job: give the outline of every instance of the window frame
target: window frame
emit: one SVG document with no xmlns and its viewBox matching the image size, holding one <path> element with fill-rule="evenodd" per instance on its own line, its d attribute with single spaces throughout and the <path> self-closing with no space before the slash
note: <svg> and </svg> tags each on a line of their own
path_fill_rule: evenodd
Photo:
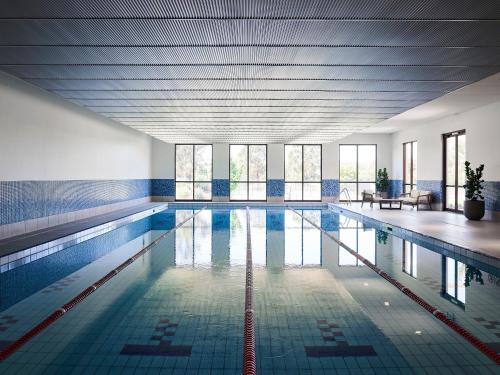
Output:
<svg viewBox="0 0 500 375">
<path fill-rule="evenodd" d="M 174 171 L 175 201 L 184 202 L 209 202 L 213 200 L 213 144 L 209 144 L 195 143 L 192 144 L 188 143 L 181 143 L 175 144 L 174 151 Z M 195 166 L 196 158 L 195 147 L 197 146 L 210 146 L 211 152 L 211 181 L 195 180 Z M 193 165 L 192 170 L 193 180 L 191 181 L 177 180 L 177 146 L 191 146 L 193 150 L 192 165 Z M 195 183 L 210 183 L 211 187 L 210 192 L 210 199 L 194 199 L 194 187 Z M 193 187 L 192 199 L 177 199 L 177 182 L 186 183 L 191 183 Z"/>
<path fill-rule="evenodd" d="M 284 144 L 283 151 L 283 167 L 284 175 L 283 173 L 284 181 L 284 202 L 322 202 L 322 167 L 323 159 L 322 144 Z M 320 177 L 319 181 L 304 181 L 304 146 L 319 146 L 320 150 Z M 286 146 L 301 146 L 301 159 L 302 181 L 286 181 Z M 304 200 L 304 183 L 320 183 L 320 195 L 319 199 L 315 200 Z M 286 183 L 301 183 L 301 195 L 302 199 L 298 200 L 289 200 L 285 199 L 286 193 Z"/>
<path fill-rule="evenodd" d="M 403 142 L 403 184 L 402 189 L 403 189 L 402 193 L 406 193 L 405 187 L 410 185 L 410 191 L 416 189 L 417 183 L 416 179 L 414 182 L 414 173 L 413 175 L 414 168 L 414 152 L 413 154 L 414 147 L 418 147 L 417 141 Z M 406 180 L 406 145 L 410 143 L 410 184 Z M 417 166 L 418 164 L 418 159 L 417 160 Z M 418 157 L 418 153 L 417 156 Z"/>
<path fill-rule="evenodd" d="M 374 232 L 374 259 L 373 264 L 377 266 L 378 241 L 377 242 L 376 232 L 377 232 L 375 228 L 369 228 L 365 229 L 365 227 L 362 223 L 355 221 L 357 220 L 352 219 L 356 224 L 356 226 L 339 226 L 338 235 L 339 241 L 342 242 L 341 238 L 341 234 L 342 230 L 348 230 L 356 232 L 356 248 L 352 249 L 358 254 L 360 254 L 359 243 L 359 234 L 360 230 L 365 231 Z M 339 245 L 337 252 L 337 267 L 362 267 L 367 266 L 363 262 L 353 255 L 343 246 Z M 356 264 L 346 265 L 340 264 L 340 250 L 342 249 L 348 253 L 356 259 Z"/>
<path fill-rule="evenodd" d="M 229 175 L 229 201 L 236 202 L 243 202 L 247 201 L 256 202 L 267 202 L 267 189 L 268 167 L 268 149 L 267 144 L 242 144 L 238 143 L 236 144 L 229 144 L 229 163 L 228 167 Z M 247 185 L 247 199 L 231 199 L 231 192 L 230 188 L 231 184 L 231 146 L 246 146 L 247 162 L 247 175 L 245 181 L 235 181 L 233 182 L 244 183 Z M 250 165 L 250 161 L 249 154 L 250 146 L 265 146 L 266 159 L 265 162 L 265 181 L 249 181 Z M 263 183 L 265 187 L 265 199 L 249 199 L 249 183 Z"/>
<path fill-rule="evenodd" d="M 359 202 L 361 201 L 358 197 L 359 184 L 362 183 L 376 184 L 377 175 L 378 167 L 378 144 L 365 144 L 360 143 L 356 144 L 339 144 L 338 160 L 339 186 L 343 183 L 356 183 L 356 200 L 351 197 L 351 201 L 355 202 Z M 375 146 L 375 160 L 374 181 L 359 181 L 359 146 Z M 356 181 L 342 181 L 340 177 L 341 166 L 341 162 L 340 151 L 342 146 L 356 146 Z M 340 199 L 341 197 L 339 195 L 339 201 L 347 201 L 347 199 Z"/>
<path fill-rule="evenodd" d="M 443 158 L 443 172 L 442 193 L 443 191 L 442 207 L 444 211 L 459 213 L 463 213 L 463 210 L 458 209 L 458 188 L 460 187 L 458 184 L 458 177 L 459 173 L 458 164 L 458 137 L 462 135 L 466 136 L 466 132 L 465 128 L 460 130 L 447 133 L 442 135 Z M 455 174 L 455 180 L 452 185 L 448 183 L 447 174 L 447 138 L 455 138 L 455 158 L 454 162 Z M 454 208 L 447 208 L 446 202 L 447 202 L 447 187 L 454 188 L 455 194 L 455 201 Z M 467 138 L 464 140 L 467 141 Z"/>
</svg>

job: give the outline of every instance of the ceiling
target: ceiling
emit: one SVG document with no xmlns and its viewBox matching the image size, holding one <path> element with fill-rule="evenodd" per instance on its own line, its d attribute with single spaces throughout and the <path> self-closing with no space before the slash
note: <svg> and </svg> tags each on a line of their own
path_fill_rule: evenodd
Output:
<svg viewBox="0 0 500 375">
<path fill-rule="evenodd" d="M 102 115 L 167 142 L 326 143 L 360 131 L 500 71 L 500 2 L 496 0 L 433 0 L 411 1 L 381 0 L 202 0 L 19 0 L 0 2 L 0 69 Z"/>
</svg>

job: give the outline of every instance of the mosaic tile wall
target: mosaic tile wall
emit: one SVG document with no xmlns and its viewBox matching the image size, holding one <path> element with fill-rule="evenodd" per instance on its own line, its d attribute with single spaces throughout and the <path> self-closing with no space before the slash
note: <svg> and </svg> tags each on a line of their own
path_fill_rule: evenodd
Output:
<svg viewBox="0 0 500 375">
<path fill-rule="evenodd" d="M 212 182 L 212 195 L 215 197 L 229 197 L 230 184 L 228 179 L 213 179 Z"/>
<path fill-rule="evenodd" d="M 267 196 L 270 197 L 282 197 L 284 196 L 285 186 L 284 179 L 269 179 L 267 182 Z"/>
<path fill-rule="evenodd" d="M 325 179 L 323 180 L 322 181 L 322 197 L 334 197 L 338 196 L 340 189 L 339 184 L 339 180 L 335 179 Z"/>
<path fill-rule="evenodd" d="M 152 183 L 150 179 L 134 179 L 132 180 L 79 180 L 57 181 L 0 181 L 0 225 L 66 213 L 150 196 Z"/>
<path fill-rule="evenodd" d="M 486 203 L 485 204 L 487 210 L 500 211 L 500 181 L 486 181 L 484 184 L 484 188 L 483 195 L 485 198 Z"/>
<path fill-rule="evenodd" d="M 173 179 L 152 179 L 151 182 L 151 194 L 152 196 L 171 197 L 175 197 L 175 180 Z"/>
<path fill-rule="evenodd" d="M 417 189 L 422 190 L 428 190 L 432 192 L 432 202 L 435 203 L 442 203 L 443 199 L 443 192 L 442 181 L 440 180 L 417 180 Z"/>
<path fill-rule="evenodd" d="M 403 184 L 402 180 L 395 180 L 391 179 L 390 181 L 389 179 L 389 196 L 395 198 L 399 197 L 402 194 L 403 190 Z"/>
</svg>

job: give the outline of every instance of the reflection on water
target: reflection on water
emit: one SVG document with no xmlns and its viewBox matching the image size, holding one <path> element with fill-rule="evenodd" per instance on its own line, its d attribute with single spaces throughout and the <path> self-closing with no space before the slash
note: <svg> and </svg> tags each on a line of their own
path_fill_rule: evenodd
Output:
<svg viewBox="0 0 500 375">
<path fill-rule="evenodd" d="M 177 266 L 191 266 L 198 265 L 206 267 L 225 264 L 234 265 L 245 265 L 246 251 L 247 222 L 246 209 L 236 209 L 232 210 L 204 210 L 175 231 L 175 262 Z M 300 216 L 291 211 L 277 210 L 273 212 L 263 209 L 251 209 L 250 213 L 252 241 L 253 261 L 254 266 L 280 266 L 284 265 L 295 266 L 317 266 L 322 264 L 322 253 L 321 232 Z M 300 210 L 301 214 L 321 227 L 321 210 Z M 193 215 L 194 210 L 176 210 L 175 215 L 176 225 Z"/>
<path fill-rule="evenodd" d="M 417 278 L 417 268 L 418 260 L 417 256 L 418 252 L 418 246 L 408 241 L 403 240 L 403 244 L 402 271 L 415 278 Z"/>
<path fill-rule="evenodd" d="M 466 266 L 465 264 L 454 259 L 446 256 L 445 265 L 445 275 L 442 280 L 446 280 L 446 288 L 443 288 L 445 292 L 445 297 L 447 297 L 454 301 L 458 302 L 460 304 L 465 304 L 466 300 L 465 295 L 465 272 Z"/>
<path fill-rule="evenodd" d="M 339 240 L 372 263 L 376 265 L 376 248 L 375 237 L 376 233 L 375 229 L 366 227 L 361 223 L 341 215 L 340 214 Z M 364 264 L 344 248 L 339 247 L 338 266 L 363 266 Z"/>
</svg>

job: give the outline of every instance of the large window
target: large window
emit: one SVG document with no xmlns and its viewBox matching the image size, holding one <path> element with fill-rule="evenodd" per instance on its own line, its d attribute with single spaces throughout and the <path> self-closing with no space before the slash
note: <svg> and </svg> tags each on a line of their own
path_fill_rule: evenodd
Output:
<svg viewBox="0 0 500 375">
<path fill-rule="evenodd" d="M 466 272 L 466 265 L 463 263 L 452 258 L 447 257 L 443 256 L 443 261 L 445 258 L 445 276 L 443 281 L 445 282 L 444 294 L 442 295 L 446 298 L 456 302 L 459 306 L 464 307 L 466 300 L 465 278 Z"/>
<path fill-rule="evenodd" d="M 230 200 L 266 200 L 266 183 L 267 175 L 266 171 L 267 165 L 267 145 L 230 145 Z"/>
<path fill-rule="evenodd" d="M 409 193 L 412 189 L 416 189 L 417 173 L 417 141 L 409 142 L 403 144 L 403 187 L 404 193 Z"/>
<path fill-rule="evenodd" d="M 175 158 L 176 194 L 176 200 L 212 200 L 212 145 L 182 145 L 178 144 L 176 147 Z"/>
<path fill-rule="evenodd" d="M 298 201 L 302 200 L 313 201 L 321 201 L 321 180 L 322 176 L 321 171 L 322 166 L 321 151 L 322 153 L 321 145 L 285 145 L 285 201 Z"/>
<path fill-rule="evenodd" d="M 445 209 L 452 211 L 462 211 L 465 198 L 465 194 L 463 186 L 465 181 L 465 166 L 464 168 L 466 147 L 465 130 L 444 134 L 444 161 L 445 165 L 444 172 L 445 188 L 444 195 Z"/>
<path fill-rule="evenodd" d="M 361 200 L 363 190 L 368 190 L 375 191 L 375 186 L 377 163 L 377 145 L 365 145 L 349 144 L 349 145 L 339 145 L 339 152 L 340 190 L 347 189 L 352 200 Z M 343 193 L 340 198 L 346 198 Z"/>
</svg>

